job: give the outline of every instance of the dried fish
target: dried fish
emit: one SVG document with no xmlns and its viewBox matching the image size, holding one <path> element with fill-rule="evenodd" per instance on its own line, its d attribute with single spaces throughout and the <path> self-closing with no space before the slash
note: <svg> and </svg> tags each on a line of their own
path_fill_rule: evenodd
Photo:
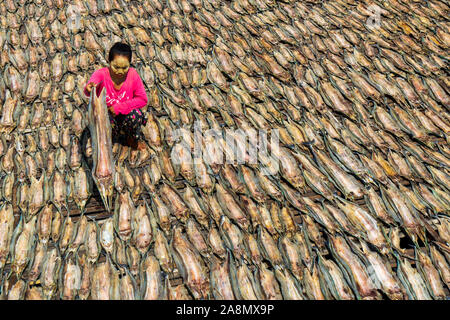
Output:
<svg viewBox="0 0 450 320">
<path fill-rule="evenodd" d="M 113 182 L 115 171 L 115 167 L 113 164 L 111 137 L 111 127 L 107 113 L 106 102 L 106 94 L 104 89 L 98 97 L 95 93 L 91 95 L 89 103 L 89 109 L 88 113 L 89 117 L 90 130 L 93 144 L 93 155 L 94 165 L 92 171 L 92 176 L 100 192 L 104 204 L 107 211 L 111 211 L 111 201 L 113 190 Z"/>
</svg>

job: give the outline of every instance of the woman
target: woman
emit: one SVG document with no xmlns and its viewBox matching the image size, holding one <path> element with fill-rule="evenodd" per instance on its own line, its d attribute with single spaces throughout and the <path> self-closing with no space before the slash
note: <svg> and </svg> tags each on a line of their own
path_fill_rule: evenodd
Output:
<svg viewBox="0 0 450 320">
<path fill-rule="evenodd" d="M 101 92 L 102 88 L 106 87 L 106 103 L 108 107 L 112 129 L 113 136 L 119 140 L 136 149 L 141 150 L 145 147 L 145 143 L 141 139 L 141 125 L 146 125 L 146 117 L 140 109 L 147 105 L 148 99 L 142 80 L 136 70 L 130 66 L 132 55 L 131 47 L 127 44 L 117 42 L 110 48 L 108 59 L 109 63 L 109 67 L 105 67 L 95 71 L 84 88 L 85 95 L 89 97 L 91 91 L 95 86 L 97 95 Z"/>
</svg>

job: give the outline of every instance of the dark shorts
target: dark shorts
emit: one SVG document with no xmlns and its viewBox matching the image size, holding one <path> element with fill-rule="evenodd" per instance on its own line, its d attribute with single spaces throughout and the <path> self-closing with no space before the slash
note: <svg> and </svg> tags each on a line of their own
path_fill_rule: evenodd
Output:
<svg viewBox="0 0 450 320">
<path fill-rule="evenodd" d="M 143 139 L 141 128 L 141 126 L 145 126 L 147 120 L 143 112 L 139 109 L 134 109 L 129 113 L 125 115 L 121 114 L 114 116 L 109 112 L 109 116 L 111 124 L 112 132 L 113 137 L 117 138 L 121 137 L 125 138 L 129 137 L 139 139 Z"/>
</svg>

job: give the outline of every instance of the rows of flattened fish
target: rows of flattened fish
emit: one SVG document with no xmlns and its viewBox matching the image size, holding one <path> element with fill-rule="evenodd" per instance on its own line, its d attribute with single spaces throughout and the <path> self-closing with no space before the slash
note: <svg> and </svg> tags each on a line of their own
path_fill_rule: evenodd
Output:
<svg viewBox="0 0 450 320">
<path fill-rule="evenodd" d="M 1 0 L 0 5 L 0 71 L 0 298 L 8 299 L 445 299 L 450 285 L 450 188 L 449 109 L 450 101 L 448 66 L 450 39 L 449 5 L 447 1 L 392 1 L 156 0 L 132 1 L 126 0 Z M 120 39 L 133 46 L 135 66 L 149 91 L 148 123 L 143 130 L 148 147 L 140 152 L 115 143 L 112 148 L 115 166 L 105 183 L 108 188 L 100 189 L 102 199 L 112 198 L 111 215 L 98 220 L 85 209 L 96 188 L 90 169 L 101 151 L 87 133 L 87 101 L 81 92 L 92 71 L 106 64 L 105 57 L 111 45 Z M 192 152 L 194 121 L 200 121 L 204 129 L 264 129 L 270 134 L 278 129 L 281 147 L 260 158 L 258 164 L 222 164 L 214 158 L 196 164 L 174 162 L 174 154 L 183 159 Z M 212 142 L 228 155 L 233 155 L 232 140 L 219 135 Z M 278 158 L 281 169 L 274 175 L 262 174 Z M 180 144 L 174 129 L 187 128 Z M 182 280 L 177 286 L 168 279 L 180 276 Z"/>
</svg>

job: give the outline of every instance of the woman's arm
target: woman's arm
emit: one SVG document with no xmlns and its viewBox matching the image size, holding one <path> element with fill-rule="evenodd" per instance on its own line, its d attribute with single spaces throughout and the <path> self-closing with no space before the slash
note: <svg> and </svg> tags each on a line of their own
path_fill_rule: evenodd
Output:
<svg viewBox="0 0 450 320">
<path fill-rule="evenodd" d="M 90 92 L 87 91 L 87 87 L 89 83 L 96 83 L 96 84 L 100 83 L 103 79 L 102 72 L 101 74 L 100 69 L 94 72 L 86 84 L 83 91 L 86 97 L 88 97 L 90 96 Z"/>
<path fill-rule="evenodd" d="M 144 85 L 137 71 L 133 70 L 134 71 L 133 82 L 133 98 L 129 100 L 115 104 L 113 107 L 115 114 L 127 114 L 132 110 L 141 108 L 147 105 L 148 99 L 145 89 Z"/>
</svg>

